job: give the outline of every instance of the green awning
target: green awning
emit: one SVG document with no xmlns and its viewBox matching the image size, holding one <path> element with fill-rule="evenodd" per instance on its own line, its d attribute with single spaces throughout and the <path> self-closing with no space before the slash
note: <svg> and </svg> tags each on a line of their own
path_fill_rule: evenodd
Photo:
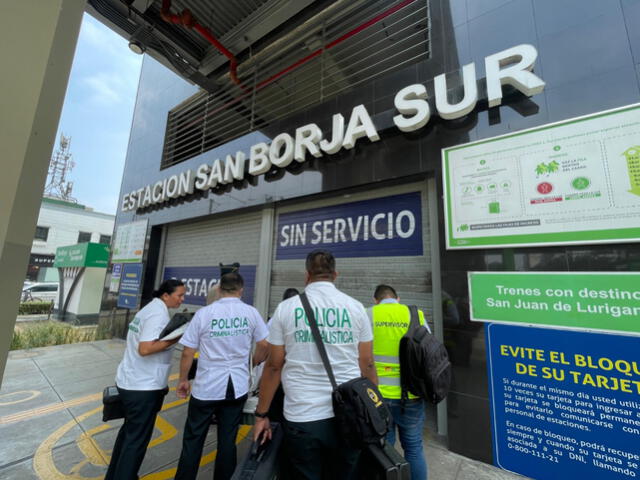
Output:
<svg viewBox="0 0 640 480">
<path fill-rule="evenodd" d="M 54 263 L 54 267 L 93 267 L 106 268 L 108 264 L 110 249 L 108 244 L 94 243 L 88 242 L 69 246 L 65 246 L 57 248 Z"/>
</svg>

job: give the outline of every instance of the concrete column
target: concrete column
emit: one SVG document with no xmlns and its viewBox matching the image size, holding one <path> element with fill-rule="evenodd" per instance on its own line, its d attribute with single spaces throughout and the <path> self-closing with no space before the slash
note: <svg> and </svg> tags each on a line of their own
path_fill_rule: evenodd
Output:
<svg viewBox="0 0 640 480">
<path fill-rule="evenodd" d="M 436 180 L 434 177 L 430 177 L 427 181 L 429 220 L 430 248 L 432 267 L 432 297 L 434 330 L 433 334 L 444 344 L 443 324 L 441 270 L 440 257 L 440 237 L 438 215 L 438 200 Z M 448 437 L 448 426 L 447 405 L 446 400 L 441 402 L 437 406 L 437 420 L 438 434 L 445 437 Z"/>
<path fill-rule="evenodd" d="M 49 163 L 85 5 L 85 0 L 18 0 L 2 2 L 0 9 L 0 57 L 4 71 L 0 78 L 0 140 L 2 146 L 0 188 L 0 303 L 2 310 L 0 317 L 0 385 L 3 376 L 17 313 L 21 287 L 24 280 Z"/>
<path fill-rule="evenodd" d="M 275 214 L 273 205 L 267 205 L 262 212 L 259 258 L 256 275 L 255 286 L 254 304 L 265 320 L 269 317 L 269 305 L 273 251 L 274 228 Z"/>
</svg>

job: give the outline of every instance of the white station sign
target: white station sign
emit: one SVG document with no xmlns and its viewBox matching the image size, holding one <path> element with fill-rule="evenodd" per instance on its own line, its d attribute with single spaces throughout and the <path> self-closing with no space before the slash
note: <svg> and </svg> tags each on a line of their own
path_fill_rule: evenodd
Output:
<svg viewBox="0 0 640 480">
<path fill-rule="evenodd" d="M 353 148 L 359 139 L 366 137 L 373 142 L 378 141 L 380 137 L 365 106 L 359 105 L 352 110 L 348 123 L 340 113 L 333 114 L 331 136 L 327 138 L 317 124 L 311 123 L 297 128 L 293 136 L 288 133 L 280 133 L 270 143 L 260 142 L 252 145 L 248 156 L 242 151 L 227 155 L 225 161 L 216 158 L 212 163 L 203 163 L 195 169 L 189 169 L 127 193 L 123 195 L 121 206 L 122 212 L 146 207 L 191 194 L 196 190 L 206 191 L 217 186 L 244 180 L 246 171 L 250 176 L 259 176 L 269 171 L 274 167 L 283 168 L 294 162 L 305 162 L 307 152 L 317 158 Z M 537 55 L 536 48 L 526 43 L 486 57 L 485 62 L 487 99 L 490 107 L 501 105 L 503 85 L 510 85 L 529 97 L 544 90 L 545 82 L 532 72 Z M 478 93 L 475 63 L 471 63 L 462 67 L 464 97 L 456 104 L 449 103 L 446 73 L 434 77 L 435 104 L 438 115 L 444 119 L 450 120 L 465 116 L 475 108 L 478 100 Z M 423 128 L 431 119 L 431 110 L 427 98 L 427 90 L 424 84 L 411 84 L 395 94 L 394 105 L 399 113 L 393 119 L 395 125 L 400 131 L 411 132 Z"/>
</svg>

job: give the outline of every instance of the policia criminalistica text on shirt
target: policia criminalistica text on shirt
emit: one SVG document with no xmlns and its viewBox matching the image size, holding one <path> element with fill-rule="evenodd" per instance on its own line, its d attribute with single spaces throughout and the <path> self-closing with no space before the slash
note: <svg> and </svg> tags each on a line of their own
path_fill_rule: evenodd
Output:
<svg viewBox="0 0 640 480">
<path fill-rule="evenodd" d="M 323 478 L 342 479 L 354 478 L 356 465 L 360 451 L 349 447 L 338 434 L 331 399 L 332 387 L 313 338 L 299 295 L 280 303 L 271 319 L 269 336 L 270 350 L 260 385 L 260 397 L 256 411 L 255 440 L 270 436 L 270 424 L 267 415 L 272 398 L 281 380 L 284 391 L 285 447 L 292 472 L 292 478 L 314 480 Z M 338 290 L 333 283 L 337 275 L 334 257 L 330 252 L 319 250 L 309 253 L 306 262 L 306 294 L 313 309 L 337 383 L 342 383 L 362 375 L 377 383 L 372 350 L 372 332 L 366 312 L 361 303 Z"/>
<path fill-rule="evenodd" d="M 218 443 L 214 474 L 215 480 L 226 480 L 232 477 L 237 462 L 235 441 L 242 416 L 242 409 L 247 397 L 249 382 L 249 359 L 253 342 L 257 342 L 253 360 L 254 364 L 263 361 L 267 352 L 267 326 L 257 310 L 241 300 L 244 284 L 242 276 L 237 273 L 226 273 L 220 280 L 220 299 L 198 311 L 179 342 L 184 346 L 180 367 L 180 379 L 177 389 L 177 396 L 184 398 L 191 392 L 183 439 L 183 446 L 175 478 L 179 480 L 195 479 L 212 414 L 218 419 L 217 437 Z M 192 390 L 187 377 L 196 351 L 200 353 Z"/>
</svg>

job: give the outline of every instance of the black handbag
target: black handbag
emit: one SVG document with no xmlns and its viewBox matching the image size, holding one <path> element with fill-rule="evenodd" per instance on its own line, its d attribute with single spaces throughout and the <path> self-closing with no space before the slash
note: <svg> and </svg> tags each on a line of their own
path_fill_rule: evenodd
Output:
<svg viewBox="0 0 640 480">
<path fill-rule="evenodd" d="M 122 403 L 119 392 L 115 385 L 106 387 L 103 391 L 103 421 L 105 422 L 111 420 L 123 418 L 125 417 L 125 409 Z"/>
<path fill-rule="evenodd" d="M 362 448 L 367 445 L 378 442 L 384 437 L 388 430 L 390 422 L 391 414 L 376 385 L 365 377 L 359 377 L 338 385 L 335 379 L 319 329 L 316 322 L 314 314 L 306 294 L 303 293 L 299 295 L 307 317 L 312 334 L 333 389 L 332 396 L 332 401 L 334 413 L 341 435 L 349 445 L 355 448 Z"/>
<path fill-rule="evenodd" d="M 378 443 L 369 445 L 364 450 L 360 462 L 360 478 L 365 478 L 369 480 L 411 480 L 411 475 L 410 466 L 406 459 L 391 445 L 387 443 L 383 445 Z"/>
<path fill-rule="evenodd" d="M 259 439 L 253 442 L 244 460 L 238 464 L 230 480 L 268 480 L 280 478 L 280 451 L 283 440 L 282 424 L 275 422 L 271 422 L 272 436 L 270 440 L 261 445 Z"/>
</svg>

